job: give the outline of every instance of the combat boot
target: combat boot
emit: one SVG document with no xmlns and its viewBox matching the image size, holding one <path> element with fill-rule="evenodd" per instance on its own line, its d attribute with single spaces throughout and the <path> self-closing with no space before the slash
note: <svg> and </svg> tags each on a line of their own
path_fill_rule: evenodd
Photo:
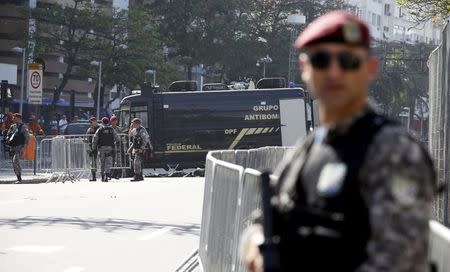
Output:
<svg viewBox="0 0 450 272">
<path fill-rule="evenodd" d="M 102 179 L 103 182 L 108 182 L 108 174 L 103 174 Z"/>
<path fill-rule="evenodd" d="M 92 175 L 91 179 L 88 181 L 96 181 L 96 174 L 93 170 L 91 173 Z"/>
<path fill-rule="evenodd" d="M 17 175 L 17 181 L 14 183 L 17 184 L 22 182 L 21 175 Z"/>
<path fill-rule="evenodd" d="M 133 177 L 134 178 L 129 181 L 133 182 L 142 181 L 143 180 L 142 175 L 140 175 L 137 174 Z"/>
</svg>

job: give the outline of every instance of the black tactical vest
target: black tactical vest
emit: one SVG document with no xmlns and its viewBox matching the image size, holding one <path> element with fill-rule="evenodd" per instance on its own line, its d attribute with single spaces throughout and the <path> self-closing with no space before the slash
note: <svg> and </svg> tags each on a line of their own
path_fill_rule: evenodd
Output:
<svg viewBox="0 0 450 272">
<path fill-rule="evenodd" d="M 98 146 L 114 146 L 114 130 L 112 127 L 106 126 L 102 126 L 104 127 L 99 128 L 98 133 Z"/>
<path fill-rule="evenodd" d="M 92 126 L 88 128 L 87 132 L 85 133 L 88 135 L 94 135 L 97 131 L 99 128 L 98 124 L 97 126 L 93 127 Z M 89 145 L 90 149 L 92 149 L 92 140 L 93 136 L 88 136 L 87 138 Z"/>
<path fill-rule="evenodd" d="M 369 112 L 356 121 L 345 135 L 328 136 L 325 143 L 313 143 L 309 148 L 305 162 L 298 179 L 296 188 L 295 207 L 287 213 L 277 213 L 277 220 L 282 223 L 276 225 L 276 232 L 280 234 L 280 247 L 282 271 L 307 271 L 353 271 L 367 259 L 366 247 L 370 237 L 369 212 L 360 192 L 362 182 L 359 177 L 359 172 L 371 142 L 378 131 L 385 125 L 393 122 L 373 112 Z"/>
<path fill-rule="evenodd" d="M 22 127 L 24 124 L 22 123 L 20 124 L 16 124 L 14 130 L 8 139 L 8 143 L 9 145 L 14 147 L 16 146 L 20 146 L 25 144 L 25 136 L 22 132 Z"/>
<path fill-rule="evenodd" d="M 133 136 L 133 141 L 132 145 L 134 149 L 139 149 L 143 148 L 143 140 L 141 134 L 140 134 L 142 127 L 140 127 L 136 129 L 136 135 Z"/>
</svg>

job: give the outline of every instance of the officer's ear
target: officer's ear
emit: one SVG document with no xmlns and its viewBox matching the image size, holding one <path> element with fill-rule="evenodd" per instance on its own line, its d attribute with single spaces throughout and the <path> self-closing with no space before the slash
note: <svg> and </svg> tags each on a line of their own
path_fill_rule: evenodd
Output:
<svg viewBox="0 0 450 272">
<path fill-rule="evenodd" d="M 307 54 L 305 53 L 300 53 L 299 58 L 299 64 L 301 75 L 302 80 L 305 82 L 309 82 L 309 80 L 311 77 L 311 73 L 312 67 Z"/>
<path fill-rule="evenodd" d="M 377 57 L 370 55 L 369 54 L 368 60 L 368 64 L 367 62 L 368 68 L 367 66 L 368 72 L 368 78 L 371 83 L 376 77 L 378 69 L 379 63 L 379 61 Z"/>
</svg>

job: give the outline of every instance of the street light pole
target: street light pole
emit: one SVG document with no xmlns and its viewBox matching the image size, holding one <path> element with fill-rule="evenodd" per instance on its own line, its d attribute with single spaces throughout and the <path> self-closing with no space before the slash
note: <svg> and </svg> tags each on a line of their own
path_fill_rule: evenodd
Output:
<svg viewBox="0 0 450 272">
<path fill-rule="evenodd" d="M 24 90 L 25 90 L 24 86 L 25 68 L 25 50 L 26 49 L 22 48 L 22 68 L 21 85 L 21 89 L 20 102 L 20 106 L 19 111 L 22 116 L 23 112 L 23 101 L 25 96 L 24 95 Z"/>
<path fill-rule="evenodd" d="M 266 74 L 266 65 L 267 63 L 271 63 L 272 61 L 272 60 L 269 55 L 266 55 L 266 57 L 263 57 L 258 60 L 257 61 L 256 66 L 259 67 L 262 62 L 263 66 L 263 78 L 265 78 Z"/>
<path fill-rule="evenodd" d="M 98 86 L 97 103 L 97 120 L 99 120 L 100 116 L 100 100 L 101 94 L 100 96 L 101 82 L 102 67 L 102 63 L 103 62 L 99 61 L 99 75 Z"/>
<path fill-rule="evenodd" d="M 154 88 L 156 85 L 156 70 L 149 69 L 145 71 L 145 74 L 152 74 L 153 76 L 153 84 Z"/>
<path fill-rule="evenodd" d="M 24 84 L 25 72 L 25 61 L 26 49 L 24 48 L 19 47 L 15 47 L 11 49 L 11 50 L 18 53 L 22 53 L 22 67 L 21 86 L 20 97 L 20 101 L 19 106 L 20 104 L 19 110 L 20 114 L 23 114 L 23 101 L 25 96 L 24 92 L 25 88 Z"/>
<path fill-rule="evenodd" d="M 97 94 L 97 106 L 96 117 L 98 121 L 100 118 L 100 100 L 101 94 L 100 96 L 101 83 L 102 65 L 102 61 L 94 61 L 96 60 L 92 61 L 91 62 L 90 64 L 95 66 L 99 66 L 99 74 Z"/>
</svg>

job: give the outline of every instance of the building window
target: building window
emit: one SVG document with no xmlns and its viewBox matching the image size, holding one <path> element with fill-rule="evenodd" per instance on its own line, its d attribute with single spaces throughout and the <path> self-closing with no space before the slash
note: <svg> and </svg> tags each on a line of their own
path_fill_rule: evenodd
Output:
<svg viewBox="0 0 450 272">
<path fill-rule="evenodd" d="M 384 15 L 390 16 L 391 15 L 390 12 L 390 4 L 385 4 L 384 9 Z"/>
<path fill-rule="evenodd" d="M 380 27 L 381 25 L 381 16 L 379 15 L 377 15 L 377 26 Z"/>
<path fill-rule="evenodd" d="M 403 17 L 404 13 L 403 15 L 402 9 L 403 8 L 399 7 L 399 16 L 400 18 Z"/>
<path fill-rule="evenodd" d="M 376 14 L 372 13 L 372 25 L 374 25 L 375 27 L 376 23 Z"/>
<path fill-rule="evenodd" d="M 390 27 L 384 26 L 383 30 L 385 31 L 383 32 L 389 32 L 389 28 Z"/>
</svg>

